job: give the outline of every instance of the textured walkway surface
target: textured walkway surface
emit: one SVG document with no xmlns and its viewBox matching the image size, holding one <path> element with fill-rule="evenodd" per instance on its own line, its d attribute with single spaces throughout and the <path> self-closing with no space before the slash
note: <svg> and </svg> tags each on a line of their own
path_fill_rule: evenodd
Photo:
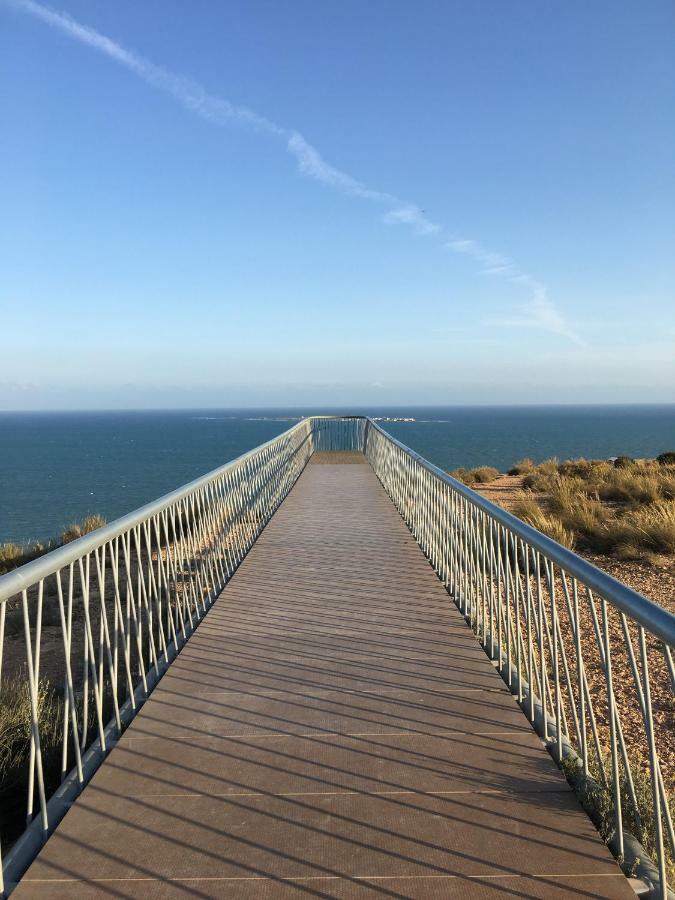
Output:
<svg viewBox="0 0 675 900">
<path fill-rule="evenodd" d="M 287 898 L 308 896 L 350 898 L 635 897 L 554 764 L 441 585 L 367 464 L 335 464 L 323 453 L 307 469 L 202 624 L 20 883 L 16 898 L 167 897 Z"/>
</svg>

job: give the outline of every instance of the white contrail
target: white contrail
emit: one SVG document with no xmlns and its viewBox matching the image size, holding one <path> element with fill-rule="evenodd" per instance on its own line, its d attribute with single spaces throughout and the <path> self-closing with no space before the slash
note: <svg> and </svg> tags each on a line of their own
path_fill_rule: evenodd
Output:
<svg viewBox="0 0 675 900">
<path fill-rule="evenodd" d="M 487 324 L 512 327 L 529 327 L 551 332 L 568 339 L 581 346 L 585 343 L 567 322 L 549 297 L 546 287 L 536 279 L 521 270 L 513 260 L 507 256 L 486 250 L 477 241 L 465 239 L 454 239 L 446 244 L 447 248 L 454 252 L 470 257 L 479 265 L 484 273 L 505 278 L 514 284 L 524 286 L 530 294 L 528 302 L 522 305 L 515 316 L 491 319 Z"/>
<path fill-rule="evenodd" d="M 393 209 L 384 216 L 383 221 L 387 224 L 406 224 L 411 226 L 418 234 L 425 235 L 436 233 L 442 230 L 440 226 L 430 221 L 419 208 L 410 205 Z"/>
<path fill-rule="evenodd" d="M 293 156 L 301 173 L 347 195 L 373 202 L 387 208 L 381 220 L 386 224 L 409 226 L 416 235 L 426 236 L 443 233 L 442 227 L 429 219 L 419 207 L 403 202 L 393 194 L 374 190 L 326 162 L 317 150 L 297 130 L 286 128 L 251 110 L 208 93 L 197 81 L 175 74 L 154 64 L 93 29 L 78 22 L 65 12 L 57 12 L 33 0 L 5 0 L 15 9 L 31 15 L 63 34 L 102 53 L 135 74 L 151 86 L 169 95 L 187 110 L 213 123 L 220 125 L 239 123 L 253 128 L 258 132 L 284 141 L 287 151 Z M 579 338 L 550 299 L 544 286 L 526 273 L 522 272 L 510 258 L 483 249 L 475 240 L 453 239 L 444 244 L 453 251 L 473 258 L 485 272 L 506 277 L 514 283 L 523 285 L 530 292 L 530 300 L 515 317 L 495 320 L 495 324 L 541 328 L 580 343 Z"/>
<path fill-rule="evenodd" d="M 130 51 L 93 29 L 79 23 L 66 13 L 56 12 L 32 0 L 10 0 L 10 5 L 21 11 L 28 13 L 51 27 L 84 44 L 102 53 L 133 72 L 152 86 L 170 95 L 188 110 L 212 122 L 222 124 L 237 120 L 276 136 L 284 136 L 288 133 L 257 113 L 209 94 L 196 82 L 191 79 L 175 75 Z"/>
<path fill-rule="evenodd" d="M 351 176 L 337 169 L 326 162 L 315 148 L 305 140 L 299 132 L 293 131 L 289 133 L 287 145 L 289 152 L 296 158 L 299 169 L 303 174 L 350 195 L 388 205 L 396 204 L 400 202 L 391 194 L 371 190 Z"/>
<path fill-rule="evenodd" d="M 371 190 L 349 175 L 328 164 L 314 147 L 296 130 L 282 127 L 249 109 L 208 93 L 200 84 L 192 79 L 174 74 L 154 64 L 91 28 L 81 24 L 64 12 L 57 12 L 33 0 L 10 0 L 10 5 L 33 16 L 58 31 L 100 52 L 131 71 L 153 87 L 170 95 L 186 109 L 213 123 L 221 125 L 237 122 L 251 126 L 269 136 L 284 139 L 289 152 L 296 160 L 301 173 L 347 194 L 389 205 L 401 203 L 393 195 Z"/>
</svg>

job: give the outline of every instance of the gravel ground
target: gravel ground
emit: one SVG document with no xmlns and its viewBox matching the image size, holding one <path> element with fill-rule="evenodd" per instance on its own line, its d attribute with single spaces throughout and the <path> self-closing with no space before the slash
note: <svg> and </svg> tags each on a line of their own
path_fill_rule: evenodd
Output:
<svg viewBox="0 0 675 900">
<path fill-rule="evenodd" d="M 646 758 L 647 749 L 642 718 L 637 704 L 634 679 L 619 616 L 610 610 L 609 625 L 614 679 L 616 683 L 616 701 L 630 757 L 637 753 Z M 645 596 L 675 613 L 675 559 L 664 559 L 658 563 L 643 561 L 626 561 L 599 554 L 581 554 L 592 563 Z M 657 641 L 648 641 L 648 655 L 657 747 L 665 781 L 672 792 L 675 782 L 675 705 L 661 648 Z M 582 651 L 589 687 L 601 732 L 608 735 L 607 705 L 604 674 L 600 664 L 590 610 L 587 605 L 581 603 L 580 614 L 582 626 Z M 491 482 L 472 486 L 488 499 L 510 510 L 523 493 L 523 476 L 502 475 Z M 568 647 L 570 669 L 574 673 L 575 659 L 571 629 L 566 616 L 561 614 L 560 621 L 563 638 Z M 637 628 L 630 627 L 634 651 L 639 659 Z"/>
<path fill-rule="evenodd" d="M 617 559 L 611 556 L 587 553 L 580 553 L 595 565 L 649 598 L 675 613 L 675 558 L 665 558 L 658 563 L 634 560 L 626 561 Z M 501 475 L 493 481 L 485 484 L 478 484 L 471 486 L 488 499 L 510 511 L 523 494 L 523 476 Z"/>
</svg>

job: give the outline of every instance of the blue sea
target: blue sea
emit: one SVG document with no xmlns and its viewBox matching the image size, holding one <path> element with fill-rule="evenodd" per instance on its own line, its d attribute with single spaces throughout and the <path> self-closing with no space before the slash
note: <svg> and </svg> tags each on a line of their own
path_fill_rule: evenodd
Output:
<svg viewBox="0 0 675 900">
<path fill-rule="evenodd" d="M 383 422 L 383 426 L 403 442 L 445 470 L 488 463 L 503 471 L 525 455 L 539 461 L 552 456 L 602 458 L 618 455 L 651 456 L 675 448 L 675 405 L 622 406 L 470 407 L 381 408 L 333 410 L 311 408 L 278 410 L 201 410 L 122 412 L 0 413 L 0 542 L 46 540 L 60 533 L 65 526 L 96 512 L 111 520 L 220 465 L 290 427 L 300 416 L 313 413 L 364 412 L 374 416 L 415 418 L 414 422 Z"/>
</svg>

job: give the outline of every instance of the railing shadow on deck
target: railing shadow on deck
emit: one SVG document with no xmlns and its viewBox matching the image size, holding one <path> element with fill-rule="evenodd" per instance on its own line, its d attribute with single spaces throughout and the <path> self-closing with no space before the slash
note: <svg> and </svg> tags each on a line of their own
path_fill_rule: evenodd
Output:
<svg viewBox="0 0 675 900">
<path fill-rule="evenodd" d="M 596 807 L 596 819 L 616 856 L 645 879 L 655 896 L 667 897 L 666 874 L 675 854 L 669 787 L 674 773 L 671 749 L 673 716 L 675 617 L 458 482 L 400 443 L 367 417 L 309 417 L 266 444 L 125 517 L 0 578 L 0 715 L 11 709 L 12 744 L 5 752 L 1 799 L 10 799 L 10 813 L 0 823 L 5 844 L 3 892 L 15 883 L 181 649 L 316 452 L 362 452 L 466 620 L 530 720 L 570 779 Z M 295 681 L 314 674 L 298 661 L 284 674 Z M 17 827 L 17 803 L 23 806 L 24 831 Z M 616 679 L 618 661 L 629 678 Z M 396 674 L 384 665 L 381 677 Z"/>
</svg>

